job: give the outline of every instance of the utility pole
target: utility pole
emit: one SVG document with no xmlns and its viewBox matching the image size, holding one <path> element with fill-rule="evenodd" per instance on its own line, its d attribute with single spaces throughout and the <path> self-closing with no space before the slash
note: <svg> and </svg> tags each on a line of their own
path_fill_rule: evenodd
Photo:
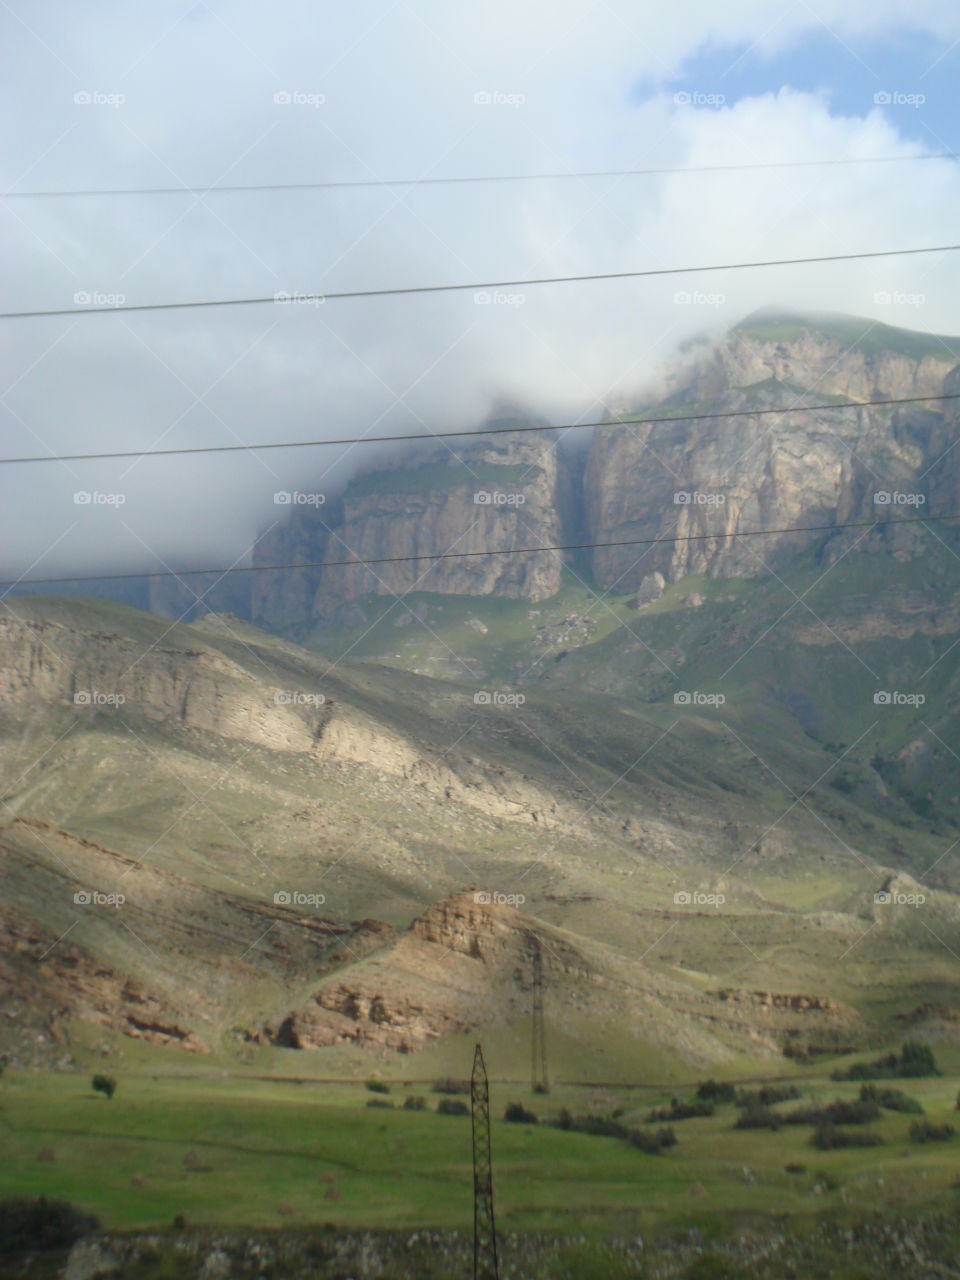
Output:
<svg viewBox="0 0 960 1280">
<path fill-rule="evenodd" d="M 532 955 L 532 1087 L 533 1093 L 548 1093 L 549 1089 L 543 1005 L 543 988 L 542 953 L 539 939 L 535 933 L 531 933 Z"/>
<path fill-rule="evenodd" d="M 499 1280 L 499 1273 L 493 1201 L 488 1081 L 481 1046 L 478 1042 L 476 1046 L 471 1081 L 471 1100 L 474 1188 L 474 1280 Z"/>
</svg>

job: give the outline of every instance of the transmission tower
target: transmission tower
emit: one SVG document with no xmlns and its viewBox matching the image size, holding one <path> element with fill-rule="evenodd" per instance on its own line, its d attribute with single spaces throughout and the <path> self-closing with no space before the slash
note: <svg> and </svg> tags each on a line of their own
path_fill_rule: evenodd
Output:
<svg viewBox="0 0 960 1280">
<path fill-rule="evenodd" d="M 471 1105 L 473 1148 L 474 1194 L 474 1280 L 499 1280 L 499 1272 L 493 1202 L 488 1081 L 481 1047 L 479 1042 L 476 1046 L 471 1081 Z"/>
<path fill-rule="evenodd" d="M 543 992 L 542 953 L 539 938 L 531 932 L 532 957 L 532 1090 L 536 1093 L 547 1093 L 549 1089 L 543 1003 Z"/>
</svg>

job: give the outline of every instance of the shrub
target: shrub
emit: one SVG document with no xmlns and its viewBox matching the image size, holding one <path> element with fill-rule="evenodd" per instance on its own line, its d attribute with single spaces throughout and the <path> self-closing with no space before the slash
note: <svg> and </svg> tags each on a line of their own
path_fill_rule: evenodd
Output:
<svg viewBox="0 0 960 1280">
<path fill-rule="evenodd" d="M 524 1107 L 521 1103 L 512 1102 L 507 1105 L 504 1116 L 505 1121 L 513 1123 L 517 1123 L 534 1125 L 539 1123 L 537 1115 Z"/>
<path fill-rule="evenodd" d="M 366 1080 L 365 1087 L 368 1091 L 380 1094 L 388 1094 L 390 1091 L 390 1086 L 386 1082 L 375 1079 Z"/>
<path fill-rule="evenodd" d="M 764 1128 L 774 1130 L 780 1129 L 781 1117 L 772 1109 L 756 1101 L 742 1110 L 735 1124 L 735 1128 L 741 1130 L 752 1130 Z"/>
<path fill-rule="evenodd" d="M 440 1078 L 435 1081 L 432 1086 L 432 1092 L 451 1095 L 469 1095 L 471 1091 L 470 1081 L 450 1078 Z"/>
<path fill-rule="evenodd" d="M 903 1113 L 924 1115 L 924 1110 L 920 1102 L 904 1092 L 899 1090 L 891 1089 L 878 1090 L 875 1084 L 862 1084 L 860 1092 L 860 1100 L 873 1100 L 883 1109 Z"/>
<path fill-rule="evenodd" d="M 798 1175 L 806 1172 L 806 1166 L 799 1162 L 790 1162 L 784 1166 L 786 1172 L 793 1175 Z"/>
<path fill-rule="evenodd" d="M 447 1098 L 443 1098 L 438 1102 L 437 1109 L 437 1113 L 442 1115 L 461 1116 L 469 1114 L 469 1110 L 465 1103 L 458 1100 Z"/>
<path fill-rule="evenodd" d="M 911 1141 L 917 1143 L 923 1143 L 935 1141 L 947 1141 L 954 1137 L 955 1129 L 950 1124 L 936 1125 L 929 1121 L 914 1121 L 910 1126 L 909 1135 Z"/>
<path fill-rule="evenodd" d="M 34 1198 L 19 1197 L 0 1201 L 0 1256 L 68 1247 L 81 1237 L 99 1227 L 99 1221 L 63 1200 L 49 1201 L 46 1197 Z"/>
<path fill-rule="evenodd" d="M 822 1150 L 830 1150 L 848 1147 L 868 1147 L 878 1145 L 883 1141 L 879 1135 L 870 1129 L 852 1132 L 839 1128 L 829 1121 L 818 1126 L 811 1138 L 812 1145 Z"/>
<path fill-rule="evenodd" d="M 112 1098 L 117 1086 L 116 1080 L 112 1077 L 101 1074 L 95 1074 L 92 1079 L 92 1089 L 105 1095 L 108 1100 Z"/>
<path fill-rule="evenodd" d="M 801 1095 L 800 1089 L 793 1085 L 768 1085 L 754 1091 L 742 1091 L 736 1096 L 736 1104 L 741 1107 L 747 1107 L 756 1103 L 765 1106 L 770 1106 L 781 1102 L 798 1099 Z"/>
<path fill-rule="evenodd" d="M 422 1111 L 426 1109 L 426 1098 L 422 1096 L 415 1096 L 411 1095 L 406 1097 L 403 1106 L 403 1110 L 414 1111 Z"/>
<path fill-rule="evenodd" d="M 368 1108 L 381 1109 L 394 1109 L 394 1102 L 383 1098 L 372 1098 L 367 1101 L 366 1105 Z"/>
<path fill-rule="evenodd" d="M 733 1084 L 725 1082 L 718 1082 L 712 1079 L 699 1083 L 696 1092 L 696 1097 L 717 1103 L 736 1102 L 737 1092 Z"/>
<path fill-rule="evenodd" d="M 870 1080 L 890 1078 L 919 1078 L 939 1075 L 932 1049 L 925 1042 L 909 1041 L 902 1045 L 900 1055 L 890 1054 L 877 1059 L 870 1063 L 856 1063 L 845 1069 L 838 1069 L 833 1074 L 833 1078 L 839 1080 Z"/>
<path fill-rule="evenodd" d="M 821 1125 L 825 1124 L 838 1125 L 862 1125 L 876 1119 L 879 1114 L 879 1108 L 876 1101 L 868 1098 L 848 1101 L 839 1099 L 825 1106 L 800 1108 L 786 1114 L 783 1118 L 784 1123 L 793 1125 L 800 1124 Z"/>
<path fill-rule="evenodd" d="M 638 1148 L 648 1154 L 659 1155 L 665 1150 L 675 1145 L 677 1140 L 673 1128 L 666 1127 L 652 1132 L 647 1130 L 633 1130 L 628 1133 L 628 1140 L 631 1145 Z"/>
<path fill-rule="evenodd" d="M 674 1097 L 669 1107 L 652 1110 L 647 1117 L 647 1122 L 651 1123 L 667 1121 L 677 1121 L 685 1119 L 709 1116 L 714 1114 L 714 1104 L 712 1100 L 699 1098 L 686 1100 Z"/>
</svg>

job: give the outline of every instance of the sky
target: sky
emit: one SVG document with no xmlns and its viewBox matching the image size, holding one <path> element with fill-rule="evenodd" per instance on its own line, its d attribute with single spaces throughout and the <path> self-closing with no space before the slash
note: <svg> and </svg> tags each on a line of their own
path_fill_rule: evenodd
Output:
<svg viewBox="0 0 960 1280">
<path fill-rule="evenodd" d="M 815 0 L 644 5 L 608 0 L 453 5 L 436 0 L 351 3 L 156 0 L 143 5 L 12 0 L 0 9 L 4 72 L 2 311 L 75 308 L 69 316 L 2 321 L 2 456 L 471 428 L 507 402 L 556 422 L 595 419 L 607 407 L 639 404 L 687 337 L 731 326 L 759 306 L 839 311 L 932 332 L 960 334 L 960 254 L 509 290 L 485 306 L 466 293 L 202 311 L 88 315 L 84 301 L 163 302 L 611 272 L 954 243 L 960 179 L 956 160 L 444 186 L 36 199 L 8 193 L 524 174 L 906 156 L 960 150 L 960 7 L 952 0 Z M 258 534 L 286 515 L 273 495 L 294 488 L 330 493 L 377 456 L 373 445 L 284 454 L 0 467 L 0 577 L 244 562 Z M 78 492 L 123 498 L 79 505 Z"/>
</svg>

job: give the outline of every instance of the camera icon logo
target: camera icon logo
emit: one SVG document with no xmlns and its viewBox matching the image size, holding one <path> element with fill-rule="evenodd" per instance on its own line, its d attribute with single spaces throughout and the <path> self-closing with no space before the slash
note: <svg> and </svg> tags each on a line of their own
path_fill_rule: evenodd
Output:
<svg viewBox="0 0 960 1280">
<path fill-rule="evenodd" d="M 273 101 L 275 105 L 290 105 L 292 100 L 291 93 L 288 91 L 277 91 L 273 96 Z"/>
<path fill-rule="evenodd" d="M 478 905 L 491 905 L 492 901 L 492 897 L 489 892 L 479 891 L 474 894 L 474 902 Z"/>
<path fill-rule="evenodd" d="M 492 505 L 492 494 L 488 491 L 479 491 L 474 494 L 474 505 Z"/>
<path fill-rule="evenodd" d="M 874 505 L 890 505 L 892 494 L 888 491 L 876 491 L 873 496 Z"/>
<path fill-rule="evenodd" d="M 491 705 L 491 692 L 482 690 L 475 693 L 473 700 L 476 705 Z"/>
<path fill-rule="evenodd" d="M 687 891 L 679 891 L 674 894 L 674 905 L 690 905 L 691 901 L 691 894 Z"/>
<path fill-rule="evenodd" d="M 279 491 L 274 494 L 274 504 L 279 505 L 292 505 L 292 494 L 288 491 Z"/>
<path fill-rule="evenodd" d="M 76 706 L 86 706 L 90 705 L 92 700 L 90 692 L 85 690 L 83 690 L 74 692 L 73 701 Z"/>
<path fill-rule="evenodd" d="M 290 905 L 292 901 L 292 894 L 288 891 L 282 890 L 275 892 L 273 901 L 277 905 Z"/>
<path fill-rule="evenodd" d="M 474 94 L 473 101 L 475 105 L 490 105 L 492 101 L 492 97 L 490 91 L 479 91 Z"/>
<path fill-rule="evenodd" d="M 874 896 L 874 902 L 878 905 L 889 905 L 892 901 L 892 895 L 890 891 L 877 891 Z"/>
<path fill-rule="evenodd" d="M 874 105 L 889 105 L 892 101 L 892 95 L 890 91 L 878 91 L 873 96 Z"/>
<path fill-rule="evenodd" d="M 678 91 L 673 96 L 674 105 L 690 105 L 692 99 L 689 91 Z"/>
<path fill-rule="evenodd" d="M 674 493 L 674 504 L 679 505 L 689 505 L 691 501 L 691 495 L 689 491 L 678 491 Z"/>
<path fill-rule="evenodd" d="M 92 94 L 88 91 L 78 91 L 73 95 L 73 100 L 76 105 L 90 105 L 92 101 Z"/>
<path fill-rule="evenodd" d="M 92 896 L 90 892 L 86 890 L 79 890 L 73 894 L 73 900 L 76 905 L 90 905 L 92 901 Z"/>
<path fill-rule="evenodd" d="M 892 696 L 890 692 L 882 690 L 875 692 L 873 699 L 875 705 L 890 705 L 892 702 Z"/>
<path fill-rule="evenodd" d="M 687 691 L 677 691 L 674 695 L 673 700 L 676 705 L 691 705 L 691 694 Z"/>
</svg>

